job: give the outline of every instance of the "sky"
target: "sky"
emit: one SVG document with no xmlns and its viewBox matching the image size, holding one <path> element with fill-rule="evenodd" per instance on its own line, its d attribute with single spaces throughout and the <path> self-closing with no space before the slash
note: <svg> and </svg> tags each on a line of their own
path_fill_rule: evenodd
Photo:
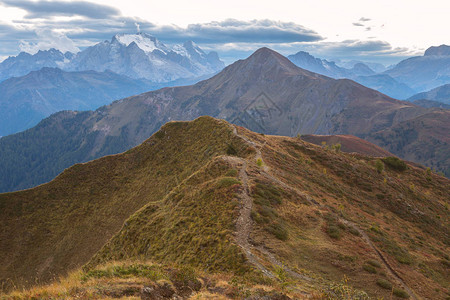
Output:
<svg viewBox="0 0 450 300">
<path fill-rule="evenodd" d="M 117 33 L 147 32 L 168 44 L 182 43 L 187 40 L 192 40 L 205 50 L 218 52 L 220 57 L 228 64 L 237 59 L 244 58 L 260 47 L 266 46 L 287 55 L 302 51 L 306 51 L 317 57 L 338 61 L 358 60 L 383 63 L 388 66 L 410 56 L 421 55 L 427 47 L 450 43 L 450 1 L 440 0 L 417 1 L 413 0 L 278 0 L 274 1 L 256 0 L 228 0 L 224 1 L 210 0 L 146 0 L 91 0 L 87 1 L 49 0 L 0 0 L 0 61 L 21 51 L 32 53 L 53 48 L 63 51 L 76 52 L 104 40 L 109 40 Z"/>
</svg>

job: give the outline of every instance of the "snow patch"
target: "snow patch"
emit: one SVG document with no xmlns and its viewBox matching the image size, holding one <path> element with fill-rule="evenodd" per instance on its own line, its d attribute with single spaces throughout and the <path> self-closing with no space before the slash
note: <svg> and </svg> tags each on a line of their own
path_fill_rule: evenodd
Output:
<svg viewBox="0 0 450 300">
<path fill-rule="evenodd" d="M 122 34 L 120 35 L 116 35 L 116 39 L 122 44 L 126 46 L 128 46 L 133 42 L 135 42 L 137 46 L 145 52 L 150 53 L 155 50 L 159 50 L 165 53 L 168 51 L 167 47 L 163 44 L 158 41 L 157 39 L 151 36 L 142 34 Z"/>
</svg>

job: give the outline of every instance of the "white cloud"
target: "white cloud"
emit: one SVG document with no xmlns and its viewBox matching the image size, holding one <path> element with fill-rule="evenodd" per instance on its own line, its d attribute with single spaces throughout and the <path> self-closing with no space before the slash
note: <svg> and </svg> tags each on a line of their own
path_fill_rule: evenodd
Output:
<svg viewBox="0 0 450 300">
<path fill-rule="evenodd" d="M 64 53 L 68 51 L 75 53 L 81 50 L 77 47 L 76 47 L 74 42 L 64 34 L 62 33 L 47 29 L 37 29 L 36 32 L 37 38 L 39 41 L 35 43 L 22 40 L 20 43 L 20 50 L 32 54 L 34 54 L 40 50 L 47 50 L 53 48 L 57 49 Z"/>
</svg>

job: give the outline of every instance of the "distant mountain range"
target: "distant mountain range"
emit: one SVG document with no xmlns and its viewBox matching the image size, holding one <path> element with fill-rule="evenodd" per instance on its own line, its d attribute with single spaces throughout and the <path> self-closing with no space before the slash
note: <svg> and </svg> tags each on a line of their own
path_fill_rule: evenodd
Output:
<svg viewBox="0 0 450 300">
<path fill-rule="evenodd" d="M 36 125 L 40 121 L 53 113 L 64 110 L 91 110 L 110 103 L 115 100 L 161 87 L 149 81 L 134 79 L 108 71 L 104 72 L 87 71 L 79 72 L 66 72 L 56 68 L 49 68 L 45 67 L 38 71 L 33 71 L 25 76 L 11 78 L 0 83 L 0 137 L 25 130 Z"/>
<path fill-rule="evenodd" d="M 37 71 L 32 71 L 27 75 L 8 79 L 0 83 L 0 137 L 19 132 L 35 126 L 38 122 L 56 112 L 67 110 L 94 110 L 115 100 L 168 86 L 194 84 L 202 78 L 179 79 L 171 82 L 161 83 L 155 83 L 145 79 L 135 79 L 109 71 L 102 72 L 92 71 L 82 71 L 68 72 L 55 68 L 45 67 Z"/>
<path fill-rule="evenodd" d="M 168 86 L 192 84 L 211 76 L 224 67 L 223 63 L 215 52 L 206 53 L 191 41 L 170 48 L 155 38 L 144 33 L 137 34 L 119 34 L 114 36 L 111 41 L 104 41 L 75 54 L 68 52 L 64 54 L 54 49 L 39 52 L 33 55 L 22 52 L 18 56 L 9 58 L 0 64 L 0 89 L 0 137 L 25 130 L 35 125 L 41 120 L 53 113 L 64 110 L 92 110 L 122 98 L 159 88 Z"/>
<path fill-rule="evenodd" d="M 406 59 L 383 73 L 392 77 L 396 80 L 407 85 L 416 91 L 421 92 L 435 88 L 442 85 L 450 83 L 450 46 L 444 45 L 437 47 L 431 47 L 425 51 L 424 56 L 419 56 Z"/>
<path fill-rule="evenodd" d="M 301 51 L 293 55 L 287 56 L 293 63 L 302 68 L 310 71 L 336 79 L 347 78 L 355 81 L 370 88 L 375 89 L 391 97 L 398 99 L 404 99 L 414 94 L 416 92 L 405 84 L 399 82 L 387 74 L 376 74 L 367 64 L 360 62 L 356 62 L 353 64 L 349 64 L 350 68 L 339 67 L 335 62 L 313 57 L 313 56 L 306 52 Z M 377 69 L 381 69 L 379 66 Z"/>
<path fill-rule="evenodd" d="M 0 81 L 13 77 L 23 76 L 32 71 L 38 70 L 44 67 L 56 67 L 68 71 L 84 71 L 91 70 L 102 72 L 109 70 L 121 75 L 139 79 L 143 78 L 156 83 L 168 82 L 183 78 L 192 78 L 214 73 L 222 69 L 224 64 L 215 52 L 206 53 L 191 41 L 186 42 L 182 45 L 176 45 L 172 47 L 168 47 L 154 37 L 144 33 L 136 34 L 117 34 L 109 41 L 105 41 L 87 48 L 76 54 L 68 52 L 63 53 L 55 49 L 40 51 L 33 55 L 22 52 L 17 56 L 8 58 L 0 64 Z"/>
<path fill-rule="evenodd" d="M 30 130 L 0 139 L 0 191 L 8 191 L 30 187 L 50 180 L 65 168 L 77 163 L 110 154 L 122 152 L 140 143 L 156 131 L 165 123 L 172 120 L 191 120 L 204 114 L 224 119 L 262 133 L 295 136 L 299 134 L 349 134 L 369 139 L 380 145 L 396 145 L 387 147 L 388 151 L 427 165 L 450 174 L 450 161 L 448 157 L 448 149 L 450 144 L 448 140 L 449 122 L 433 122 L 437 112 L 440 120 L 450 119 L 450 112 L 423 108 L 404 101 L 399 101 L 347 79 L 336 80 L 301 69 L 279 53 L 263 47 L 245 60 L 237 61 L 212 78 L 190 86 L 166 88 L 117 101 L 94 111 L 57 113 L 46 119 Z M 389 138 L 390 129 L 412 132 L 400 141 Z M 430 146 L 419 150 L 413 146 L 421 144 L 424 133 L 431 131 Z"/>
<path fill-rule="evenodd" d="M 416 94 L 409 98 L 408 97 L 408 101 L 422 100 L 422 99 L 426 100 L 430 100 L 440 102 L 445 104 L 450 105 L 450 84 L 446 84 L 433 89 L 429 91 Z"/>
<path fill-rule="evenodd" d="M 327 76 L 337 79 L 342 78 L 348 78 L 366 86 L 377 90 L 391 97 L 398 99 L 406 99 L 419 92 L 422 92 L 437 87 L 441 85 L 450 83 L 450 46 L 444 45 L 437 47 L 431 47 L 425 51 L 424 56 L 413 57 L 402 61 L 386 70 L 376 64 L 370 64 L 377 72 L 372 70 L 367 63 L 355 61 L 344 64 L 345 67 L 340 66 L 334 62 L 314 57 L 307 52 L 301 51 L 293 55 L 289 55 L 288 58 L 299 67 Z"/>
</svg>

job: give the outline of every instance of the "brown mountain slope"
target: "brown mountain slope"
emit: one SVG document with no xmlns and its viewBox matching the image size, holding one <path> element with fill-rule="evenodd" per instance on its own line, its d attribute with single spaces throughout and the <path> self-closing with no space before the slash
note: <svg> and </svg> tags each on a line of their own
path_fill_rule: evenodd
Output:
<svg viewBox="0 0 450 300">
<path fill-rule="evenodd" d="M 393 156 L 391 153 L 378 146 L 367 141 L 354 136 L 348 135 L 302 135 L 301 139 L 307 142 L 312 143 L 318 145 L 324 145 L 328 147 L 332 147 L 337 144 L 341 145 L 340 148 L 341 151 L 349 153 L 358 153 L 371 156 L 380 157 L 384 157 Z"/>
<path fill-rule="evenodd" d="M 396 154 L 405 159 L 412 161 L 421 162 L 425 165 L 437 170 L 442 171 L 448 178 L 450 175 L 450 110 L 441 109 L 401 122 L 389 128 L 371 134 L 367 139 Z"/>
<path fill-rule="evenodd" d="M 124 151 L 140 143 L 160 128 L 162 124 L 172 120 L 191 120 L 203 115 L 217 117 L 259 132 L 291 136 L 302 134 L 349 134 L 364 138 L 372 133 L 392 127 L 403 121 L 425 114 L 431 110 L 393 99 L 349 80 L 336 80 L 298 68 L 279 53 L 263 47 L 244 60 L 237 61 L 212 78 L 190 86 L 166 88 L 121 100 L 92 112 L 75 114 L 63 113 L 51 117 L 32 130 L 0 140 L 0 149 L 4 154 L 5 160 L 0 159 L 0 190 L 23 189 L 49 180 L 65 167 L 105 155 Z M 431 156 L 440 156 L 429 147 L 426 156 L 416 162 L 423 163 Z M 17 144 L 23 150 L 17 154 Z M 407 153 L 415 150 L 412 146 Z"/>
<path fill-rule="evenodd" d="M 202 117 L 195 121 L 170 123 L 140 146 L 120 155 L 107 157 L 69 169 L 51 183 L 26 191 L 0 195 L 1 232 L 0 241 L 1 276 L 5 282 L 22 277 L 32 282 L 35 275 L 47 280 L 49 272 L 61 274 L 89 261 L 77 289 L 64 292 L 71 296 L 94 284 L 94 299 L 105 286 L 105 279 L 143 273 L 138 270 L 105 272 L 101 265 L 126 260 L 151 260 L 165 265 L 188 266 L 208 274 L 222 274 L 241 294 L 234 294 L 233 298 L 255 292 L 254 286 L 277 287 L 293 300 L 311 296 L 341 298 L 343 291 L 337 284 L 346 276 L 345 287 L 352 287 L 362 300 L 367 296 L 388 298 L 393 287 L 396 294 L 412 298 L 445 299 L 448 281 L 449 219 L 449 180 L 409 165 L 403 170 L 401 161 L 385 159 L 384 170 L 376 169 L 374 158 L 331 151 L 295 138 L 261 135 L 216 119 Z M 212 292 L 223 297 L 232 297 L 213 282 L 207 283 L 203 276 L 202 292 Z M 138 293 L 145 290 L 142 280 L 134 283 Z M 101 281 L 85 281 L 95 277 Z"/>
</svg>

